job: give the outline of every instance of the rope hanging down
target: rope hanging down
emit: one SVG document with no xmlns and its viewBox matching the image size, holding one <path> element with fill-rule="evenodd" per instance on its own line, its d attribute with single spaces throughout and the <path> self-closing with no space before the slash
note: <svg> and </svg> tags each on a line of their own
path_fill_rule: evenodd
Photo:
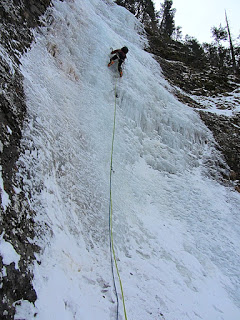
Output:
<svg viewBox="0 0 240 320">
<path fill-rule="evenodd" d="M 115 266 L 120 286 L 124 311 L 125 320 L 127 320 L 127 316 L 124 296 L 122 283 L 117 263 L 115 251 L 114 247 L 113 234 L 113 229 L 112 218 L 113 214 L 112 203 L 112 175 L 113 167 L 112 169 L 113 158 L 114 138 L 115 137 L 116 117 L 117 92 L 116 89 L 117 85 L 117 81 L 116 80 L 115 87 L 115 96 L 114 117 L 113 129 L 112 138 L 111 156 L 110 167 L 110 191 L 109 212 L 109 234 L 110 246 L 111 266 L 113 279 L 115 295 L 116 295 L 117 305 L 117 317 L 116 319 L 118 320 L 119 310 L 119 301 L 115 280 L 113 262 L 114 261 Z"/>
</svg>

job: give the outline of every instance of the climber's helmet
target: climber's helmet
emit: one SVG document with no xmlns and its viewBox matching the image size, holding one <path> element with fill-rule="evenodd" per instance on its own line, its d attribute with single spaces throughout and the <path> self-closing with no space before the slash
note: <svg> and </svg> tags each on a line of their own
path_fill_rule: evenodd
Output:
<svg viewBox="0 0 240 320">
<path fill-rule="evenodd" d="M 121 51 L 123 51 L 126 55 L 128 53 L 128 49 L 125 45 L 124 47 L 122 47 Z"/>
</svg>

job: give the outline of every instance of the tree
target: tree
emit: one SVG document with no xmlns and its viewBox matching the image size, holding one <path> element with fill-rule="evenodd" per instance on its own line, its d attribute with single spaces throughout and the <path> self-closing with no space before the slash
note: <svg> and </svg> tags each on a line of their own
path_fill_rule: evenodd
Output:
<svg viewBox="0 0 240 320">
<path fill-rule="evenodd" d="M 227 38 L 227 32 L 224 27 L 221 26 L 221 23 L 220 25 L 217 29 L 217 27 L 213 27 L 211 28 L 212 36 L 213 36 L 215 41 L 216 41 L 219 45 L 220 41 L 228 39 Z"/>
<path fill-rule="evenodd" d="M 185 38 L 185 45 L 188 49 L 188 57 L 187 57 L 189 61 L 192 65 L 197 66 L 199 67 L 204 65 L 205 55 L 203 48 L 196 38 L 186 35 Z"/>
<path fill-rule="evenodd" d="M 177 41 L 181 40 L 182 38 L 182 29 L 181 31 L 182 27 L 180 26 L 176 26 L 178 27 L 175 27 L 173 34 L 174 40 Z"/>
<path fill-rule="evenodd" d="M 135 13 L 136 18 L 140 20 L 145 26 L 152 26 L 152 27 L 156 26 L 156 17 L 154 5 L 152 1 L 153 0 L 137 0 L 135 1 L 136 15 Z"/>
<path fill-rule="evenodd" d="M 171 0 L 164 0 L 164 2 L 161 6 L 160 14 L 162 19 L 160 25 L 160 32 L 164 35 L 170 38 L 172 35 L 175 29 L 175 23 L 174 18 L 176 10 L 177 9 L 172 9 L 173 1 Z"/>
<path fill-rule="evenodd" d="M 230 48 L 232 59 L 233 70 L 236 71 L 236 64 L 235 57 L 234 48 L 232 42 L 230 30 L 228 21 L 227 16 L 227 14 L 225 10 L 225 15 L 227 27 L 229 40 Z"/>
<path fill-rule="evenodd" d="M 116 3 L 119 5 L 124 7 L 129 11 L 134 14 L 135 14 L 135 7 L 134 9 L 135 4 L 135 0 L 116 0 Z"/>
<path fill-rule="evenodd" d="M 153 0 L 116 0 L 116 4 L 123 6 L 132 13 L 134 14 L 137 19 L 143 23 L 146 27 L 151 27 L 149 28 L 155 29 L 157 25 L 156 15 L 154 5 L 152 1 Z"/>
<path fill-rule="evenodd" d="M 227 36 L 228 34 L 226 30 L 226 27 L 222 27 L 220 23 L 219 28 L 215 27 L 211 28 L 212 33 L 212 37 L 214 38 L 216 44 L 215 45 L 215 54 L 214 61 L 212 58 L 212 64 L 216 66 L 221 70 L 227 67 L 229 60 L 229 50 L 221 44 L 221 41 L 223 41 L 227 40 Z M 214 52 L 213 50 L 214 44 L 211 48 L 212 52 Z"/>
<path fill-rule="evenodd" d="M 236 63 L 236 67 L 238 70 L 239 72 L 240 68 L 240 45 L 237 45 L 235 48 L 235 53 Z"/>
<path fill-rule="evenodd" d="M 209 62 L 211 66 L 216 66 L 218 65 L 217 60 L 218 62 L 218 51 L 217 47 L 214 43 L 208 44 L 210 43 L 203 43 L 203 48 L 208 61 Z"/>
<path fill-rule="evenodd" d="M 147 18 L 145 22 L 144 23 L 149 25 L 154 29 L 156 29 L 157 25 L 157 21 L 155 8 L 153 3 L 152 0 L 147 0 L 146 5 L 147 3 L 146 8 L 146 12 Z"/>
</svg>

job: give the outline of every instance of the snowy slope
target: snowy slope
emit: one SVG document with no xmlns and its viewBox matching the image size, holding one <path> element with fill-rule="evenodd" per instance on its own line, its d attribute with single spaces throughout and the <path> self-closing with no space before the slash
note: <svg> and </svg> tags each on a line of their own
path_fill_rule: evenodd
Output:
<svg viewBox="0 0 240 320">
<path fill-rule="evenodd" d="M 206 96 L 205 98 L 204 96 L 188 95 L 192 98 L 205 108 L 209 112 L 230 117 L 237 115 L 240 111 L 240 87 L 238 84 L 238 88 L 233 91 L 229 93 L 227 93 L 221 94 L 215 97 L 210 97 Z"/>
<path fill-rule="evenodd" d="M 32 209 L 37 212 L 37 219 L 44 227 L 39 235 L 39 243 L 43 249 L 34 267 L 34 287 L 38 296 L 35 307 L 24 300 L 18 309 L 15 319 L 31 319 L 48 320 L 59 319 L 97 320 L 116 319 L 116 298 L 114 293 L 110 262 L 108 224 L 110 159 L 113 127 L 115 84 L 117 93 L 117 108 L 113 163 L 113 229 L 115 246 L 124 292 L 128 319 L 203 320 L 240 320 L 240 281 L 239 277 L 240 259 L 240 195 L 212 179 L 210 173 L 217 175 L 217 168 L 214 163 L 221 160 L 215 148 L 212 136 L 194 111 L 176 100 L 167 90 L 168 85 L 162 77 L 159 65 L 144 49 L 145 43 L 141 26 L 127 10 L 117 6 L 110 0 L 71 0 L 63 2 L 55 1 L 52 9 L 53 21 L 36 35 L 36 42 L 31 49 L 22 59 L 22 67 L 29 119 L 25 126 L 22 144 L 27 152 L 19 159 L 20 174 L 19 179 L 24 179 L 25 191 L 31 202 Z M 129 52 L 125 66 L 123 78 L 119 79 L 115 65 L 107 69 L 110 47 L 118 48 L 124 45 L 128 46 Z M 120 301 L 120 319 L 124 319 L 122 306 Z"/>
</svg>

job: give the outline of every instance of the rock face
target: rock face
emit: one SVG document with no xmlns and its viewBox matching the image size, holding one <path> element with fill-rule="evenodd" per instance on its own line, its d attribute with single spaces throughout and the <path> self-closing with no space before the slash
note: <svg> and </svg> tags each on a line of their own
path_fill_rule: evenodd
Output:
<svg viewBox="0 0 240 320">
<path fill-rule="evenodd" d="M 159 63 L 165 77 L 174 86 L 174 93 L 179 100 L 191 107 L 195 109 L 200 113 L 200 117 L 212 132 L 220 150 L 224 156 L 227 164 L 231 168 L 231 173 L 229 177 L 224 177 L 225 180 L 231 180 L 235 186 L 236 190 L 240 192 L 240 122 L 239 124 L 240 116 L 239 110 L 240 100 L 240 79 L 239 75 L 229 73 L 210 66 L 206 67 L 199 61 L 195 57 L 194 61 L 184 50 L 184 46 L 177 42 L 173 41 L 169 43 L 162 41 L 155 37 L 149 35 L 149 46 L 148 51 L 154 54 L 155 58 Z M 225 110 L 232 112 L 231 116 L 218 115 Z M 209 112 L 212 108 L 212 99 L 216 101 L 214 105 L 217 112 Z"/>
<path fill-rule="evenodd" d="M 5 202 L 5 206 L 1 206 L 1 215 L 0 234 L 3 239 L 10 243 L 15 251 L 21 258 L 16 266 L 14 262 L 9 264 L 5 262 L 2 256 L 0 256 L 1 279 L 2 285 L 0 291 L 0 298 L 2 302 L 0 306 L 0 319 L 13 319 L 15 312 L 15 305 L 22 300 L 35 301 L 37 297 L 32 284 L 32 277 L 30 269 L 31 264 L 35 258 L 34 253 L 40 250 L 34 243 L 34 239 L 35 233 L 38 228 L 35 224 L 34 219 L 34 215 L 29 206 L 29 201 L 25 196 L 22 190 L 22 182 L 16 182 L 16 177 L 17 173 L 16 162 L 21 151 L 20 147 L 21 133 L 26 115 L 26 107 L 24 99 L 24 94 L 22 82 L 22 77 L 19 66 L 19 60 L 21 56 L 30 46 L 33 39 L 31 28 L 37 27 L 40 23 L 39 18 L 50 4 L 50 0 L 2 0 L 0 4 L 0 22 L 1 26 L 0 53 L 0 70 L 1 74 L 0 109 L 0 167 L 4 190 L 0 189 L 1 203 Z"/>
<path fill-rule="evenodd" d="M 239 187 L 240 175 L 240 113 L 232 117 L 222 116 L 224 115 L 218 115 L 207 112 L 199 111 L 201 118 L 212 132 L 218 144 L 220 149 L 224 155 L 227 162 L 232 171 L 231 172 L 230 179 L 236 182 L 236 190 L 240 191 Z"/>
<path fill-rule="evenodd" d="M 239 87 L 239 78 L 229 75 L 219 74 L 215 69 L 198 71 L 188 67 L 181 62 L 176 62 L 172 63 L 161 58 L 157 58 L 161 66 L 165 76 L 171 83 L 181 89 L 182 91 L 176 89 L 175 94 L 180 100 L 189 106 L 199 110 L 200 109 L 205 111 L 198 111 L 202 120 L 212 132 L 215 139 L 218 144 L 220 150 L 223 154 L 227 163 L 231 170 L 231 175 L 227 178 L 233 181 L 236 186 L 236 190 L 240 190 L 240 134 L 240 113 L 230 116 L 219 115 L 215 113 L 208 112 L 208 107 L 210 110 L 210 105 L 206 104 L 202 105 L 200 96 L 212 97 L 223 96 L 217 107 L 220 110 L 229 110 L 234 109 L 235 104 L 240 104 L 239 98 L 233 98 L 231 103 L 228 98 L 231 97 L 231 93 Z"/>
<path fill-rule="evenodd" d="M 174 61 L 174 63 L 165 59 L 158 57 L 158 60 L 161 66 L 164 73 L 167 77 L 169 81 L 176 85 L 181 89 L 189 93 L 199 96 L 211 96 L 223 93 L 224 92 L 230 92 L 234 90 L 239 86 L 235 81 L 239 81 L 238 78 L 224 73 L 215 68 L 209 66 L 209 69 L 199 69 L 193 68 L 188 66 L 182 62 L 178 61 Z"/>
</svg>

